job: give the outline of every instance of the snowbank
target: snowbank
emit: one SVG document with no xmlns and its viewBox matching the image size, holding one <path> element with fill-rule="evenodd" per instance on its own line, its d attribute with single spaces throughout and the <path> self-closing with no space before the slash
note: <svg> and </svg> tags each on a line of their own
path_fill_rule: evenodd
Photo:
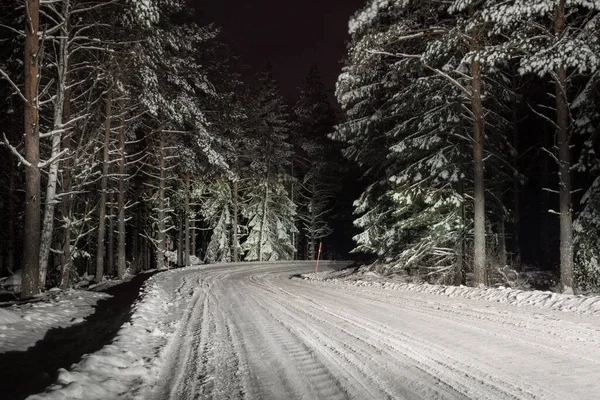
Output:
<svg viewBox="0 0 600 400">
<path fill-rule="evenodd" d="M 354 278 L 350 275 L 337 272 L 322 272 L 317 277 L 317 281 L 326 284 L 342 284 L 359 287 L 372 287 L 390 290 L 402 290 L 427 293 L 446 296 L 490 301 L 518 306 L 531 306 L 548 309 L 595 315 L 600 317 L 600 296 L 571 295 L 555 293 L 547 291 L 528 291 L 501 287 L 497 288 L 477 288 L 461 286 L 451 286 L 424 284 L 404 283 L 390 281 L 373 273 L 369 274 L 368 279 Z M 303 279 L 313 279 L 313 274 L 304 274 Z"/>
<path fill-rule="evenodd" d="M 77 290 L 62 291 L 58 289 L 47 291 L 42 298 L 36 298 L 37 301 L 13 305 L 7 308 L 0 308 L 0 352 L 15 351 L 23 351 L 32 346 L 44 337 L 49 329 L 60 327 L 64 328 L 80 322 L 94 311 L 94 307 L 99 300 L 111 297 L 108 294 Z"/>
<path fill-rule="evenodd" d="M 0 308 L 0 326 L 5 325 L 17 323 L 21 322 L 22 320 L 19 314 L 16 313 L 16 312 L 5 309 Z"/>
<path fill-rule="evenodd" d="M 204 266 L 185 268 L 162 272 L 151 277 L 146 281 L 134 306 L 131 321 L 123 325 L 112 342 L 93 354 L 85 355 L 80 362 L 71 366 L 70 370 L 60 369 L 57 382 L 48 388 L 46 392 L 28 397 L 29 400 L 46 399 L 111 399 L 118 398 L 131 399 L 140 397 L 140 391 L 149 384 L 157 379 L 161 352 L 167 341 L 168 336 L 176 330 L 177 322 L 174 307 L 184 305 L 191 297 L 190 288 L 183 289 L 181 275 Z"/>
</svg>

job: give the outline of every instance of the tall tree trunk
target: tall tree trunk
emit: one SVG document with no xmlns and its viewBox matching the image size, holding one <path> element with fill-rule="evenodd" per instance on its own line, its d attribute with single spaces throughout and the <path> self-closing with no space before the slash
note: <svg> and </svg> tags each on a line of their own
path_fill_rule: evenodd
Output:
<svg viewBox="0 0 600 400">
<path fill-rule="evenodd" d="M 165 260 L 165 251 L 168 250 L 165 246 L 166 233 L 165 214 L 165 167 L 164 144 L 162 132 L 159 132 L 159 176 L 158 199 L 158 246 L 156 260 L 157 258 L 157 267 L 159 270 L 165 268 L 164 262 Z"/>
<path fill-rule="evenodd" d="M 566 92 L 567 86 L 566 70 L 564 66 L 559 68 L 555 84 L 556 90 L 556 107 L 559 171 L 560 249 L 560 257 L 561 285 L 563 293 L 573 293 L 573 241 L 572 224 L 570 154 L 569 127 L 569 106 Z M 555 22 L 555 35 L 560 38 L 564 31 L 566 22 L 565 17 L 565 0 L 560 0 L 557 8 Z"/>
<path fill-rule="evenodd" d="M 550 233 L 550 217 L 548 210 L 550 207 L 550 195 L 545 189 L 549 187 L 550 177 L 550 160 L 546 153 L 538 155 L 541 174 L 539 182 L 541 195 L 540 208 L 540 227 L 539 231 L 540 239 L 540 250 L 539 259 L 542 263 L 544 268 L 548 268 L 552 261 L 551 253 Z M 542 142 L 545 148 L 551 151 L 553 144 L 553 136 L 547 124 L 544 123 L 544 128 L 542 132 Z"/>
<path fill-rule="evenodd" d="M 195 217 L 190 221 L 191 227 L 190 226 L 191 244 L 191 255 L 197 256 L 196 249 L 196 245 L 197 237 L 196 232 L 197 234 L 196 227 L 196 219 Z"/>
<path fill-rule="evenodd" d="M 25 78 L 25 97 L 26 101 L 24 116 L 25 144 L 25 158 L 30 165 L 26 167 L 26 182 L 24 228 L 24 252 L 21 297 L 26 298 L 36 295 L 40 292 L 39 274 L 40 270 L 39 260 L 40 248 L 40 199 L 41 195 L 40 182 L 39 126 L 39 106 L 38 91 L 39 69 L 39 0 L 25 0 L 26 11 L 25 30 L 24 70 Z"/>
<path fill-rule="evenodd" d="M 291 188 L 290 192 L 291 200 L 292 204 L 294 204 L 294 188 L 295 190 L 294 180 L 295 176 L 294 175 L 294 160 L 292 157 L 291 166 Z M 293 247 L 294 245 L 294 250 L 293 259 L 296 260 L 298 255 L 296 244 L 297 235 L 296 232 L 292 232 L 291 237 Z"/>
<path fill-rule="evenodd" d="M 465 280 L 464 270 L 465 250 L 465 242 L 466 236 L 465 232 L 466 222 L 466 213 L 464 201 L 460 205 L 461 220 L 462 224 L 461 233 L 457 247 L 457 258 L 455 267 L 454 271 L 454 275 L 453 279 L 454 285 L 459 286 L 463 284 Z M 464 185 L 463 181 L 459 181 L 459 193 L 464 200 Z"/>
<path fill-rule="evenodd" d="M 481 98 L 481 76 L 480 63 L 475 60 L 472 64 L 472 87 L 471 100 L 472 110 L 474 117 L 474 221 L 474 261 L 475 285 L 480 286 L 485 285 L 486 279 L 486 249 L 485 226 L 485 209 L 484 176 L 483 146 L 484 134 L 484 116 Z"/>
<path fill-rule="evenodd" d="M 141 206 L 138 204 L 136 207 L 136 216 L 132 231 L 132 245 L 130 250 L 131 252 L 131 261 L 132 269 L 136 271 L 136 272 L 141 270 L 141 266 L 139 256 L 140 241 L 141 223 L 141 216 L 142 218 Z M 136 189 L 135 194 L 140 192 L 138 187 Z"/>
<path fill-rule="evenodd" d="M 114 259 L 115 261 L 114 252 L 114 240 L 115 228 L 114 224 L 115 220 L 115 212 L 114 193 L 111 192 L 108 198 L 109 208 L 109 216 L 108 214 L 109 225 L 107 235 L 108 235 L 107 258 L 106 256 L 107 264 L 107 274 L 113 276 L 114 274 Z"/>
<path fill-rule="evenodd" d="M 106 231 L 106 211 L 107 189 L 107 181 L 109 165 L 109 148 L 111 132 L 111 127 L 113 92 L 112 84 L 108 89 L 107 100 L 106 98 L 105 125 L 105 133 L 103 155 L 103 169 L 101 181 L 101 197 L 99 207 L 99 219 L 97 243 L 96 268 L 95 281 L 99 282 L 103 279 L 104 273 L 105 241 Z"/>
<path fill-rule="evenodd" d="M 258 257 L 258 261 L 262 261 L 263 243 L 262 244 L 263 239 L 264 231 L 266 224 L 267 212 L 268 194 L 269 190 L 268 181 L 265 181 L 264 185 L 265 187 L 265 192 L 263 202 L 263 207 L 260 226 L 258 246 L 258 249 L 257 253 Z"/>
<path fill-rule="evenodd" d="M 16 238 L 15 235 L 15 221 L 16 215 L 15 210 L 14 187 L 14 161 L 11 156 L 8 161 L 9 163 L 9 182 L 8 205 L 9 210 L 8 233 L 7 256 L 7 268 L 10 274 L 14 273 L 15 263 L 14 259 Z"/>
<path fill-rule="evenodd" d="M 73 163 L 72 158 L 67 158 L 64 163 L 64 170 L 62 174 L 62 190 L 63 194 L 61 200 L 61 215 L 63 219 L 64 226 L 63 243 L 63 252 L 61 256 L 61 276 L 60 287 L 64 290 L 68 289 L 70 285 L 70 277 L 73 266 L 73 262 L 71 252 L 71 231 L 72 227 L 71 222 L 71 168 Z M 67 86 L 65 93 L 63 112 L 64 112 L 64 122 L 68 122 L 71 116 L 70 99 L 71 92 L 69 88 L 69 74 L 67 69 L 67 76 L 65 81 Z M 70 132 L 64 132 L 62 139 L 62 147 L 67 150 L 70 150 L 72 146 L 72 137 Z"/>
<path fill-rule="evenodd" d="M 308 253 L 309 251 L 308 260 L 315 260 L 316 246 L 316 216 L 315 193 L 315 185 L 314 180 L 311 184 L 312 191 L 310 201 L 310 227 L 307 233 L 308 245 Z"/>
<path fill-rule="evenodd" d="M 190 223 L 189 219 L 190 213 L 190 183 L 191 175 L 188 171 L 185 177 L 185 186 L 186 184 L 185 193 L 185 206 L 184 225 L 185 245 L 185 251 L 184 262 L 185 266 L 190 266 Z"/>
<path fill-rule="evenodd" d="M 61 256 L 61 273 L 60 288 L 64 290 L 68 289 L 70 285 L 70 276 L 73 265 L 71 251 L 71 203 L 69 194 L 64 194 L 62 200 L 61 214 L 63 218 L 64 225 L 63 252 Z M 70 190 L 71 180 L 70 172 L 65 171 L 63 174 L 63 190 Z"/>
<path fill-rule="evenodd" d="M 238 222 L 238 181 L 236 177 L 233 182 L 233 261 L 238 263 L 239 259 L 239 253 Z"/>
<path fill-rule="evenodd" d="M 58 132 L 52 136 L 51 159 L 57 158 L 50 165 L 47 182 L 44 214 L 41 237 L 40 262 L 40 285 L 43 289 L 45 285 L 54 227 L 55 207 L 58 202 L 56 198 L 56 193 L 60 160 L 58 157 L 61 150 L 62 135 L 59 133 L 63 126 L 64 103 L 67 86 L 69 43 L 68 23 L 70 11 L 69 0 L 63 0 L 61 14 L 65 20 L 60 31 L 61 33 L 59 43 L 57 86 L 56 98 L 54 104 L 53 130 Z"/>
<path fill-rule="evenodd" d="M 498 257 L 499 267 L 503 267 L 507 265 L 507 256 L 506 243 L 505 222 L 504 217 L 502 217 L 499 223 L 498 242 L 499 249 L 498 250 Z"/>
<path fill-rule="evenodd" d="M 117 276 L 120 280 L 124 277 L 126 270 L 126 248 L 125 205 L 125 161 L 126 156 L 125 151 L 125 117 L 123 113 L 121 119 L 121 123 L 119 133 L 119 141 L 120 155 L 119 170 L 118 193 L 118 253 Z"/>
<path fill-rule="evenodd" d="M 517 102 L 514 98 L 512 106 L 512 121 L 513 127 L 512 144 L 514 151 L 512 159 L 512 166 L 516 172 L 513 181 L 513 206 L 514 228 L 514 243 L 515 263 L 518 267 L 521 263 L 520 235 L 521 223 L 520 187 L 521 185 L 519 175 L 520 170 L 519 165 L 519 147 L 520 141 L 519 134 L 517 108 Z M 517 87 L 516 79 L 513 75 L 512 88 L 516 93 Z"/>
<path fill-rule="evenodd" d="M 179 213 L 178 224 L 178 236 L 177 257 L 177 263 L 178 267 L 182 267 L 183 265 L 183 244 L 184 240 L 183 235 L 183 216 L 181 212 Z"/>
</svg>

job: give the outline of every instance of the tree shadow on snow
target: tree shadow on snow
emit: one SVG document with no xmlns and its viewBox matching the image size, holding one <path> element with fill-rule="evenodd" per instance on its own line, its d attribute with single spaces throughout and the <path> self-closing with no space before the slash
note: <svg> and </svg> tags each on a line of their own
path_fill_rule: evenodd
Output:
<svg viewBox="0 0 600 400">
<path fill-rule="evenodd" d="M 141 287 L 144 281 L 152 275 L 147 273 L 136 276 L 130 281 L 109 288 L 102 291 L 113 296 L 97 302 L 94 313 L 88 316 L 84 322 L 64 328 L 54 328 L 49 330 L 44 338 L 25 351 L 13 351 L 0 354 L 0 398 L 5 399 L 23 399 L 32 394 L 40 393 L 57 379 L 57 372 L 59 368 L 68 368 L 74 363 L 78 362 L 84 354 L 93 353 L 112 341 L 121 326 L 130 320 L 133 302 L 137 299 Z"/>
</svg>

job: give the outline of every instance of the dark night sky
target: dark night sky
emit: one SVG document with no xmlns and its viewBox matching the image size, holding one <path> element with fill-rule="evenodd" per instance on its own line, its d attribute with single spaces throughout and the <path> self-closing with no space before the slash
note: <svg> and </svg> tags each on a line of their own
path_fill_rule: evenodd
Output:
<svg viewBox="0 0 600 400">
<path fill-rule="evenodd" d="M 202 23 L 213 22 L 223 28 L 222 37 L 226 43 L 233 45 L 234 50 L 239 53 L 252 72 L 257 72 L 263 69 L 268 61 L 272 63 L 275 77 L 281 85 L 286 98 L 290 99 L 296 96 L 296 88 L 300 86 L 311 65 L 318 64 L 328 89 L 333 91 L 337 77 L 341 69 L 341 61 L 346 53 L 347 30 L 348 19 L 353 13 L 364 5 L 365 0 L 257 0 L 253 1 L 233 0 L 219 0 L 215 1 L 195 0 L 197 20 Z"/>
</svg>

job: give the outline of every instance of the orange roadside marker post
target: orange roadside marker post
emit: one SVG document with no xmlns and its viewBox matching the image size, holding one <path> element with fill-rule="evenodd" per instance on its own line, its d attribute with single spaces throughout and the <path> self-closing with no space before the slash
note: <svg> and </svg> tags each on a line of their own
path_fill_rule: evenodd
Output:
<svg viewBox="0 0 600 400">
<path fill-rule="evenodd" d="M 316 279 L 316 275 L 318 271 L 318 267 L 321 253 L 322 247 L 322 242 L 320 242 L 319 245 L 318 253 L 316 262 L 316 266 L 314 276 L 314 278 L 312 279 Z"/>
</svg>

